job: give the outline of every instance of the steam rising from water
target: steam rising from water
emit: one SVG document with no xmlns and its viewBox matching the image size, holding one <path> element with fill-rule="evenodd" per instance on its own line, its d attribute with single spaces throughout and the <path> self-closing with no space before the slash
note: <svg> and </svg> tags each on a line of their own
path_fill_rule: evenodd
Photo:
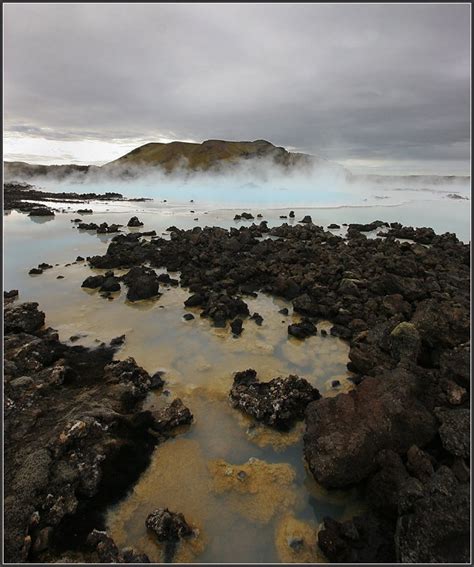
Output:
<svg viewBox="0 0 474 567">
<path fill-rule="evenodd" d="M 313 162 L 290 168 L 278 164 L 270 158 L 255 158 L 205 171 L 191 171 L 184 160 L 170 174 L 158 167 L 119 165 L 90 168 L 88 172 L 58 168 L 43 175 L 22 179 L 48 190 L 104 193 L 108 191 L 119 192 L 128 197 L 146 197 L 171 203 L 188 203 L 191 199 L 205 206 L 233 207 L 254 206 L 270 208 L 307 206 L 312 207 L 342 206 L 393 205 L 413 200 L 446 199 L 448 194 L 456 194 L 465 197 L 470 195 L 470 177 L 416 176 L 355 176 L 339 165 L 317 158 Z M 13 174 L 6 172 L 6 180 L 12 180 Z M 21 180 L 21 174 L 15 173 L 15 180 Z"/>
</svg>

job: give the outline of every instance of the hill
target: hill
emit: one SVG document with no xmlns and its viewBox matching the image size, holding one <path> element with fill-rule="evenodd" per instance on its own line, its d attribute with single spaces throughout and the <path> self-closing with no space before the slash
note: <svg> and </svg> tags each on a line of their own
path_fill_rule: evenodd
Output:
<svg viewBox="0 0 474 567">
<path fill-rule="evenodd" d="M 102 169 L 107 169 L 124 166 L 137 167 L 160 167 L 168 172 L 180 168 L 197 171 L 214 169 L 241 163 L 246 160 L 258 158 L 267 158 L 284 167 L 309 166 L 330 163 L 317 157 L 305 154 L 288 152 L 285 148 L 275 146 L 268 141 L 262 140 L 238 142 L 234 141 L 208 140 L 200 144 L 183 142 L 159 143 L 148 143 L 105 165 Z"/>
</svg>

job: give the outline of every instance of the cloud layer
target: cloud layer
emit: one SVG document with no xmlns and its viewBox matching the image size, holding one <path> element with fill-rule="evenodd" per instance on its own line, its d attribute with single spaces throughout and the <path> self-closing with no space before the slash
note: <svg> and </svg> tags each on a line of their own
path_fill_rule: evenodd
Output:
<svg viewBox="0 0 474 567">
<path fill-rule="evenodd" d="M 441 164 L 440 168 L 468 170 L 470 131 L 470 5 L 451 4 L 347 5 L 299 4 L 6 4 L 4 11 L 5 137 L 70 142 L 90 140 L 117 144 L 119 156 L 124 145 L 168 139 L 204 140 L 211 138 L 242 140 L 266 138 L 274 143 L 349 163 L 384 163 Z"/>
</svg>

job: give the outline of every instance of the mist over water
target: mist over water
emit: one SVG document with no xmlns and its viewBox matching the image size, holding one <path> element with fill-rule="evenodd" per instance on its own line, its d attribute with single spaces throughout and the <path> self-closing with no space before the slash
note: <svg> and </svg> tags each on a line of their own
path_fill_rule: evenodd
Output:
<svg viewBox="0 0 474 567">
<path fill-rule="evenodd" d="M 144 197 L 152 200 L 139 205 L 147 212 L 162 212 L 165 206 L 170 213 L 175 209 L 199 212 L 204 210 L 245 209 L 258 212 L 274 210 L 283 215 L 292 209 L 313 210 L 313 221 L 317 223 L 370 222 L 375 219 L 415 226 L 431 226 L 436 232 L 454 232 L 465 241 L 470 240 L 470 178 L 453 176 L 396 176 L 354 175 L 340 166 L 322 160 L 312 167 L 285 168 L 265 159 L 252 159 L 217 170 L 196 172 L 188 169 L 185 164 L 168 174 L 158 167 L 95 168 L 86 174 L 76 172 L 61 179 L 54 173 L 24 180 L 44 190 L 103 194 L 107 192 L 118 192 L 128 198 Z M 107 210 L 121 208 L 120 204 L 112 204 Z"/>
</svg>

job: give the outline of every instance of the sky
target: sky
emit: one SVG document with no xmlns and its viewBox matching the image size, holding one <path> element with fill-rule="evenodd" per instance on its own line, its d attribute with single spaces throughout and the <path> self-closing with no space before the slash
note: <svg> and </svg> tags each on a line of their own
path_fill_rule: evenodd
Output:
<svg viewBox="0 0 474 567">
<path fill-rule="evenodd" d="M 244 140 L 265 139 L 290 150 L 314 154 L 340 163 L 356 173 L 389 173 L 470 174 L 470 4 L 91 4 L 5 3 L 4 7 L 4 159 L 48 164 L 59 163 L 104 164 L 145 143 L 177 140 L 201 142 L 207 139 Z"/>
</svg>

